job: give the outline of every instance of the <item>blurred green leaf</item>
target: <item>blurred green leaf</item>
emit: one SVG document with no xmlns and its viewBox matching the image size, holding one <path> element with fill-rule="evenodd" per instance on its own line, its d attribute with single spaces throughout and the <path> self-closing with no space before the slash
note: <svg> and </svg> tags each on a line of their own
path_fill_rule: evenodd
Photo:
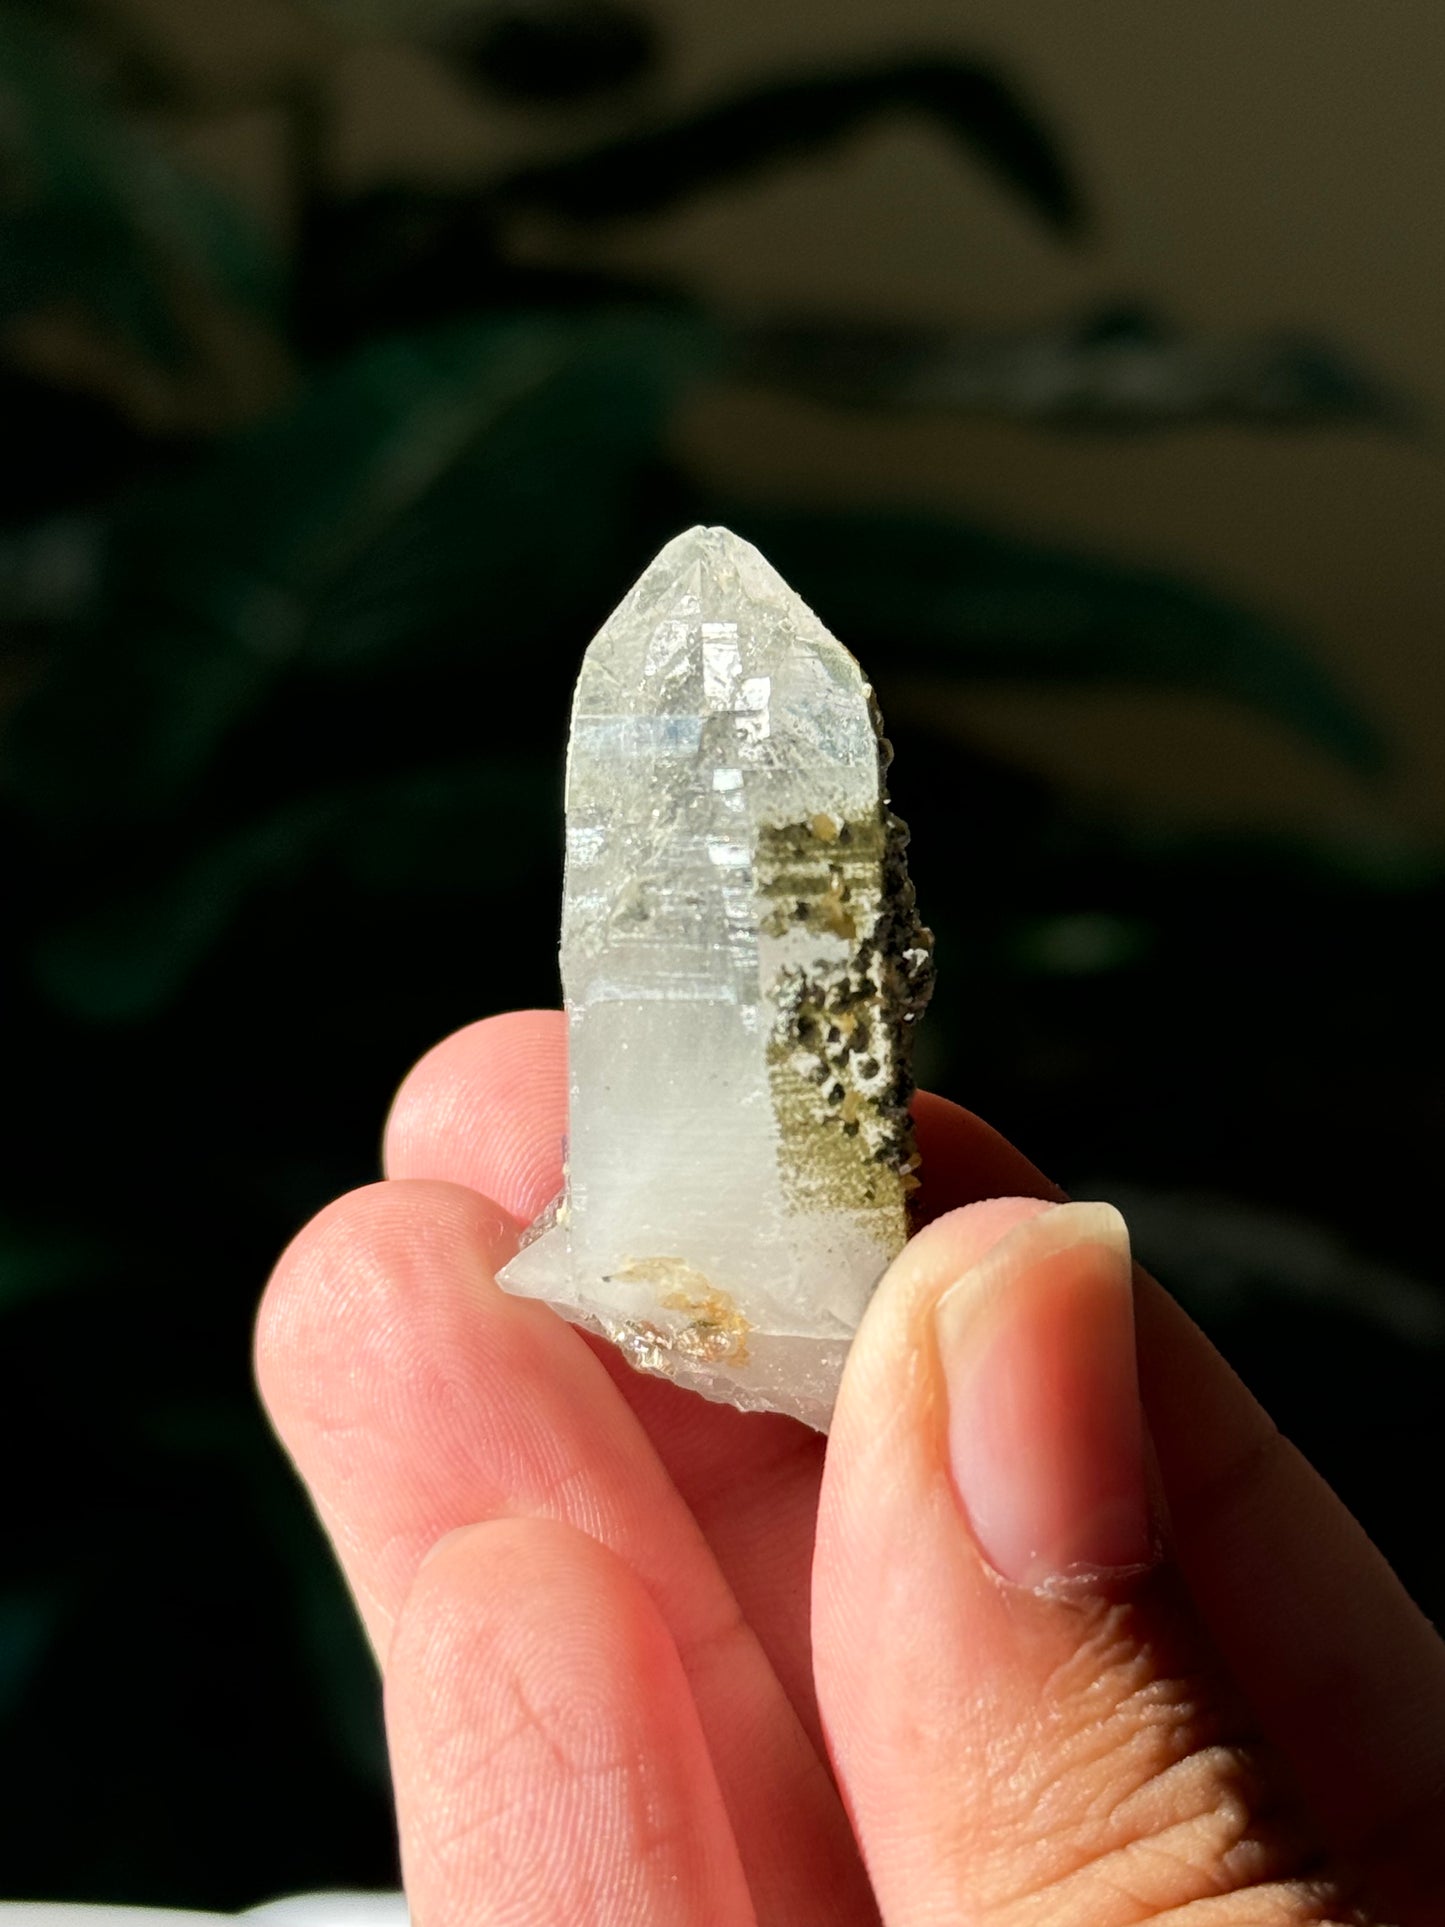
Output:
<svg viewBox="0 0 1445 1927">
<path fill-rule="evenodd" d="M 1401 400 L 1349 357 L 1313 337 L 1280 331 L 1234 337 L 1186 332 L 1145 309 L 1116 307 L 1053 326 L 996 330 L 851 323 L 825 318 L 761 322 L 737 331 L 736 349 L 743 378 L 793 390 L 834 405 L 991 416 L 1059 427 L 1117 431 L 1160 429 L 1209 419 L 1269 427 L 1357 423 L 1397 426 L 1410 417 Z"/>
<path fill-rule="evenodd" d="M 919 516 L 792 513 L 738 508 L 735 525 L 766 552 L 809 601 L 828 612 L 860 657 L 879 673 L 915 672 L 1061 686 L 1120 684 L 1206 693 L 1244 703 L 1362 771 L 1375 772 L 1385 764 L 1385 746 L 1367 718 L 1284 630 L 1213 593 L 1161 572 L 1069 555 L 983 530 Z"/>
<path fill-rule="evenodd" d="M 554 609 L 610 560 L 640 472 L 653 458 L 671 399 L 711 352 L 701 331 L 672 315 L 602 314 L 579 319 L 546 315 L 473 322 L 377 342 L 320 375 L 289 411 L 233 442 L 175 485 L 152 491 L 125 512 L 114 533 L 104 621 L 80 639 L 14 722 L 10 772 L 35 809 L 103 808 L 108 816 L 155 807 L 194 779 L 228 737 L 286 677 L 446 641 L 516 659 Z"/>
<path fill-rule="evenodd" d="M 554 105 L 595 98 L 636 83 L 656 62 L 660 44 L 655 23 L 645 11 L 610 0 L 496 0 L 490 5 L 473 5 L 446 19 L 427 39 L 455 70 L 490 92 L 512 101 Z"/>
<path fill-rule="evenodd" d="M 0 216 L 0 320 L 77 305 L 105 331 L 115 330 L 146 352 L 173 362 L 184 356 L 186 332 L 176 300 L 187 277 L 252 311 L 276 316 L 281 286 L 279 261 L 258 230 L 229 198 L 176 164 L 161 143 L 145 139 L 80 71 L 67 38 L 36 11 L 0 10 Z"/>
<path fill-rule="evenodd" d="M 382 335 L 413 332 L 466 316 L 556 310 L 602 313 L 627 307 L 691 306 L 659 275 L 644 276 L 601 264 L 518 258 L 510 223 L 485 188 L 390 182 L 315 203 L 306 210 L 294 276 L 293 326 L 300 350 L 326 357 Z"/>
<path fill-rule="evenodd" d="M 303 877 L 326 874 L 352 891 L 397 895 L 410 891 L 473 892 L 484 879 L 493 909 L 511 884 L 535 865 L 547 846 L 525 826 L 551 823 L 557 782 L 548 765 L 492 752 L 461 769 L 430 768 L 391 779 L 307 796 L 215 840 L 178 868 L 154 878 L 145 864 L 133 885 L 42 941 L 35 956 L 38 976 L 48 996 L 91 1021 L 136 1021 L 164 1008 L 260 893 L 295 887 Z"/>
<path fill-rule="evenodd" d="M 611 575 L 633 513 L 640 478 L 655 464 L 677 396 L 715 359 L 711 333 L 692 317 L 663 310 L 549 322 L 547 359 L 526 391 L 493 417 L 486 433 L 437 474 L 430 490 L 398 508 L 355 555 L 350 569 L 333 572 L 316 604 L 311 659 L 334 668 L 386 658 L 401 648 L 444 647 L 452 660 L 493 660 L 500 672 L 552 630 L 559 610 L 571 610 Z"/>
<path fill-rule="evenodd" d="M 568 156 L 518 170 L 493 190 L 500 204 L 544 211 L 577 222 L 651 215 L 703 192 L 797 157 L 832 148 L 886 116 L 907 115 L 934 122 L 1060 233 L 1073 233 L 1083 224 L 1082 200 L 1054 135 L 1014 87 L 988 65 L 938 56 L 869 64 L 861 68 L 758 84 L 729 98 Z"/>
</svg>

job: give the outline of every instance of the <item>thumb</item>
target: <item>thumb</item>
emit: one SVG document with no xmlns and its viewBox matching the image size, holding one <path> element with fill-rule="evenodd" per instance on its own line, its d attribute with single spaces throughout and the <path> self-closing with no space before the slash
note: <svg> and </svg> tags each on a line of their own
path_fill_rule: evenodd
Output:
<svg viewBox="0 0 1445 1927">
<path fill-rule="evenodd" d="M 1213 1651 L 1168 1552 L 1138 1389 L 1128 1231 L 1112 1207 L 1012 1199 L 974 1205 L 929 1225 L 894 1265 L 871 1305 L 849 1360 L 828 1450 L 814 1576 L 814 1664 L 825 1730 L 887 1923 L 965 1921 L 987 1927 L 1107 1927 L 1183 1916 L 1216 1927 L 1304 1927 L 1359 1918 L 1327 1876 L 1278 1765 Z"/>
</svg>

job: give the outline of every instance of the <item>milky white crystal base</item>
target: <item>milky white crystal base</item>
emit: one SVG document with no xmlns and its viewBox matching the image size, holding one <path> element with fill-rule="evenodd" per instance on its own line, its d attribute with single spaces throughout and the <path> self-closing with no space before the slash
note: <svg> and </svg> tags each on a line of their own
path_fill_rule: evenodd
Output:
<svg viewBox="0 0 1445 1927">
<path fill-rule="evenodd" d="M 785 1144 L 770 1067 L 778 984 L 790 965 L 841 971 L 857 951 L 857 928 L 779 928 L 760 892 L 758 837 L 768 826 L 878 824 L 885 800 L 874 716 L 859 666 L 758 553 L 725 529 L 692 529 L 664 550 L 587 650 L 574 701 L 567 776 L 567 858 L 561 960 L 569 1027 L 570 1094 L 567 1192 L 500 1276 L 505 1289 L 542 1300 L 619 1345 L 633 1363 L 742 1408 L 784 1411 L 826 1430 L 848 1345 L 874 1286 L 906 1235 L 905 1213 L 799 1192 L 797 1147 Z"/>
</svg>

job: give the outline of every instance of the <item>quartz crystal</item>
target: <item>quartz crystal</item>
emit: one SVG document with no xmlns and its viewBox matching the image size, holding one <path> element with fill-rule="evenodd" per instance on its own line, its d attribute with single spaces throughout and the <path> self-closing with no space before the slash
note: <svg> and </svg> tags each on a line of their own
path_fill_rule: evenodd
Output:
<svg viewBox="0 0 1445 1927">
<path fill-rule="evenodd" d="M 904 857 L 906 830 L 888 808 L 880 717 L 859 666 L 756 549 L 724 529 L 694 527 L 663 549 L 587 650 L 575 693 L 568 758 L 561 966 L 568 1018 L 570 1102 L 566 1189 L 500 1276 L 506 1290 L 538 1298 L 617 1345 L 634 1365 L 746 1409 L 779 1409 L 826 1430 L 848 1344 L 881 1273 L 906 1240 L 916 1161 L 910 1118 L 909 1039 L 931 983 L 931 940 L 916 918 Z"/>
</svg>

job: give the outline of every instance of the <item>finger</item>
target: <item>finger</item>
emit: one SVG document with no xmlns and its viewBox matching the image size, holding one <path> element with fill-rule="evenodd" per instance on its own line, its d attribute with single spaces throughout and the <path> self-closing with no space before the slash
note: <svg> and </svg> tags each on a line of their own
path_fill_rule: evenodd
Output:
<svg viewBox="0 0 1445 1927">
<path fill-rule="evenodd" d="M 492 1199 L 524 1225 L 539 1214 L 560 1192 L 567 1121 L 566 1017 L 560 1010 L 527 1010 L 481 1020 L 444 1039 L 419 1061 L 400 1086 L 386 1123 L 383 1142 L 383 1165 L 388 1177 L 435 1179 L 462 1184 Z"/>
<path fill-rule="evenodd" d="M 326 1210 L 293 1242 L 269 1284 L 257 1328 L 257 1370 L 268 1409 L 330 1532 L 379 1654 L 387 1653 L 396 1616 L 424 1556 L 447 1532 L 478 1521 L 513 1516 L 561 1519 L 607 1545 L 639 1575 L 672 1632 L 701 1715 L 761 1918 L 811 1921 L 867 1892 L 835 1790 L 690 1515 L 607 1374 L 574 1332 L 540 1305 L 499 1292 L 492 1273 L 514 1247 L 515 1227 L 494 1204 L 456 1185 L 390 1182 L 354 1194 Z"/>
<path fill-rule="evenodd" d="M 823 1459 L 822 1439 L 786 1419 L 737 1414 L 631 1370 L 611 1348 L 598 1348 L 608 1368 L 643 1424 L 674 1483 L 701 1525 L 725 1577 L 812 1739 L 819 1745 L 808 1611 L 813 1526 Z M 539 1213 L 561 1189 L 567 1106 L 565 1016 L 558 1010 L 511 1012 L 470 1025 L 434 1047 L 402 1082 L 384 1136 L 386 1169 L 393 1177 L 449 1180 L 491 1196 L 524 1222 Z M 1047 1180 L 983 1121 L 944 1099 L 920 1092 L 914 1106 L 922 1162 L 924 1216 L 982 1197 L 1016 1193 L 1058 1196 Z"/>
<path fill-rule="evenodd" d="M 406 1888 L 413 1917 L 434 1927 L 562 1922 L 590 1927 L 752 1927 L 755 1917 L 696 1709 L 672 1638 L 643 1586 L 621 1561 L 582 1533 L 554 1523 L 515 1518 L 449 1535 L 426 1560 L 403 1607 L 391 1651 L 386 1690 L 387 1719 Z"/>
<path fill-rule="evenodd" d="M 977 1205 L 940 1220 L 917 1237 L 881 1285 L 850 1356 L 829 1449 L 815 1563 L 814 1626 L 820 1707 L 886 1921 L 1107 1927 L 1179 1915 L 1218 1927 L 1299 1927 L 1346 1918 L 1345 1898 L 1318 1874 L 1314 1847 L 1292 1813 L 1283 1772 L 1248 1724 L 1171 1567 L 1161 1561 L 1145 1475 L 1145 1435 L 1135 1373 L 1130 1261 L 1121 1219 L 1107 1207 L 1009 1200 Z"/>
<path fill-rule="evenodd" d="M 918 1091 L 911 1106 L 920 1157 L 921 1188 L 914 1200 L 920 1225 L 951 1211 L 982 1200 L 1020 1197 L 1062 1202 L 1065 1194 L 992 1126 L 966 1109 L 932 1092 Z"/>
<path fill-rule="evenodd" d="M 600 1339 L 587 1341 L 647 1435 L 676 1492 L 687 1507 L 819 1758 L 825 1756 L 813 1682 L 809 1603 L 813 1539 L 824 1446 L 823 1437 L 794 1420 L 776 1415 L 745 1413 L 706 1400 L 667 1381 L 635 1371 L 615 1348 Z"/>
<path fill-rule="evenodd" d="M 1177 1556 L 1216 1644 L 1271 1735 L 1288 1754 L 1298 1780 L 1333 1841 L 1366 1869 L 1370 1888 L 1409 1920 L 1445 1921 L 1445 1645 L 1342 1503 L 1286 1440 L 1204 1336 L 1161 1288 L 1140 1274 L 1138 1325 L 1142 1391 L 1167 1493 Z"/>
</svg>

